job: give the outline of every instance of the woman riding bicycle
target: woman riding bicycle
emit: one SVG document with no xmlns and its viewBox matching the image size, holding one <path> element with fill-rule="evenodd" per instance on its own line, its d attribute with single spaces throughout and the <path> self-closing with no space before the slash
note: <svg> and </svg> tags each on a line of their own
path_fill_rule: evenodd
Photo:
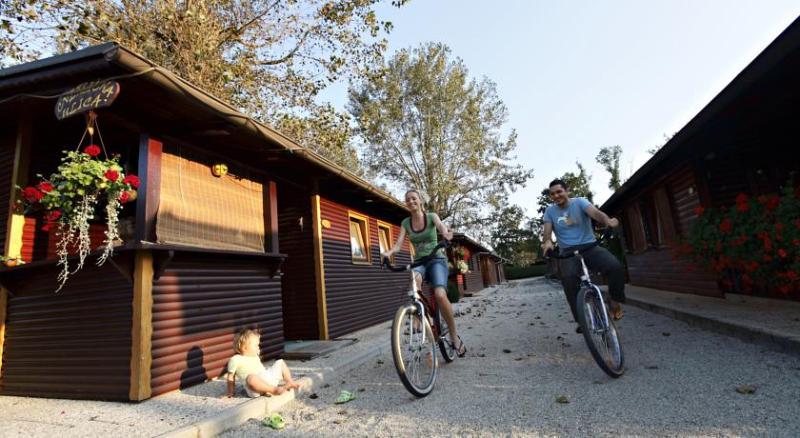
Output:
<svg viewBox="0 0 800 438">
<path fill-rule="evenodd" d="M 422 197 L 417 190 L 411 189 L 406 192 L 405 201 L 411 215 L 402 221 L 399 235 L 393 247 L 381 255 L 384 258 L 388 258 L 399 251 L 407 234 L 414 249 L 416 259 L 427 256 L 437 244 L 437 230 L 448 241 L 452 239 L 453 234 L 441 221 L 437 214 L 430 212 L 425 212 Z M 433 287 L 435 299 L 450 330 L 450 336 L 459 357 L 464 357 L 466 348 L 457 333 L 452 307 L 447 297 L 448 263 L 444 250 L 439 249 L 437 256 L 425 264 L 414 268 L 414 276 L 417 286 L 421 289 L 423 277 Z"/>
</svg>

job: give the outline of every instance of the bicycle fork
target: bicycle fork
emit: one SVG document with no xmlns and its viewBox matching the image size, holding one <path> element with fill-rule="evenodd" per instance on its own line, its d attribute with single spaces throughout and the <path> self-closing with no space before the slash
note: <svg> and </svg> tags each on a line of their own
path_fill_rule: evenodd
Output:
<svg viewBox="0 0 800 438">
<path fill-rule="evenodd" d="M 609 326 L 608 313 L 606 310 L 606 304 L 602 292 L 595 285 L 591 283 L 589 271 L 582 256 L 578 254 L 581 264 L 583 273 L 581 277 L 581 287 L 587 287 L 593 289 L 596 293 L 598 297 L 602 311 L 601 314 L 603 331 Z M 595 317 L 592 311 L 589 316 L 593 327 L 596 324 Z"/>
</svg>

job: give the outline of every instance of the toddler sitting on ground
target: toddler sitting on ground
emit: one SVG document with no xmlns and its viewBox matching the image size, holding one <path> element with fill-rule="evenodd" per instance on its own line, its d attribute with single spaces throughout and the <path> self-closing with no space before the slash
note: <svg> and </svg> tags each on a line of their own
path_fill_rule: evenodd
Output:
<svg viewBox="0 0 800 438">
<path fill-rule="evenodd" d="M 265 368 L 260 359 L 260 335 L 256 330 L 246 329 L 238 334 L 234 342 L 234 348 L 237 354 L 230 359 L 227 366 L 227 397 L 233 397 L 235 390 L 236 377 L 243 382 L 246 392 L 251 397 L 257 397 L 261 395 L 279 395 L 289 390 L 301 388 L 299 384 L 293 380 L 289 368 L 282 359 L 277 360 L 270 368 Z M 280 385 L 281 379 L 285 384 Z"/>
</svg>

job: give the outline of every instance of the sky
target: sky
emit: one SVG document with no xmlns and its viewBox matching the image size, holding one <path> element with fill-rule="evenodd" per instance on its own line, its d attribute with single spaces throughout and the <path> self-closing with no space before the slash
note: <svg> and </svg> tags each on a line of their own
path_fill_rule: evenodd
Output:
<svg viewBox="0 0 800 438">
<path fill-rule="evenodd" d="M 485 76 L 497 84 L 498 94 L 509 109 L 508 128 L 518 131 L 517 163 L 534 170 L 534 180 L 511 196 L 511 202 L 522 206 L 531 216 L 536 214 L 536 198 L 549 181 L 568 171 L 577 171 L 576 159 L 586 166 L 591 175 L 596 204 L 601 205 L 611 194 L 608 174 L 594 159 L 603 146 L 622 146 L 621 175 L 627 178 L 652 156 L 646 151 L 665 142 L 664 136 L 675 134 L 800 14 L 800 1 L 790 0 L 542 1 L 413 0 L 399 10 L 386 5 L 379 9 L 381 18 L 393 21 L 395 28 L 389 36 L 388 58 L 398 49 L 414 47 L 428 41 L 444 42 L 464 61 L 474 79 Z M 336 84 L 320 96 L 342 110 L 346 108 L 346 84 Z"/>
</svg>

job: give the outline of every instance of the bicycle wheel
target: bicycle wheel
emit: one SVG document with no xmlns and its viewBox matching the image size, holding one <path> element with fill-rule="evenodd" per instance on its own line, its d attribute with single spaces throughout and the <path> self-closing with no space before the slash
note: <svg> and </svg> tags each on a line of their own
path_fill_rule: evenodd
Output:
<svg viewBox="0 0 800 438">
<path fill-rule="evenodd" d="M 613 378 L 619 378 L 624 372 L 624 358 L 618 334 L 614 323 L 608 315 L 599 298 L 600 291 L 596 288 L 585 287 L 580 290 L 576 298 L 578 321 L 583 329 L 583 334 L 588 347 L 593 357 L 602 370 Z M 604 323 L 604 319 L 609 321 L 607 327 Z"/>
<path fill-rule="evenodd" d="M 437 309 L 436 314 L 436 323 L 439 329 L 438 331 L 439 337 L 438 342 L 438 346 L 445 361 L 449 363 L 455 360 L 457 353 L 454 344 L 450 338 L 449 333 L 449 327 L 447 324 L 446 319 L 441 316 L 441 312 Z"/>
<path fill-rule="evenodd" d="M 398 309 L 393 322 L 391 334 L 393 358 L 398 375 L 406 389 L 417 397 L 425 397 L 432 391 L 435 382 L 437 370 L 436 342 L 430 325 L 426 319 L 421 318 L 418 308 L 413 305 L 407 305 Z"/>
</svg>

